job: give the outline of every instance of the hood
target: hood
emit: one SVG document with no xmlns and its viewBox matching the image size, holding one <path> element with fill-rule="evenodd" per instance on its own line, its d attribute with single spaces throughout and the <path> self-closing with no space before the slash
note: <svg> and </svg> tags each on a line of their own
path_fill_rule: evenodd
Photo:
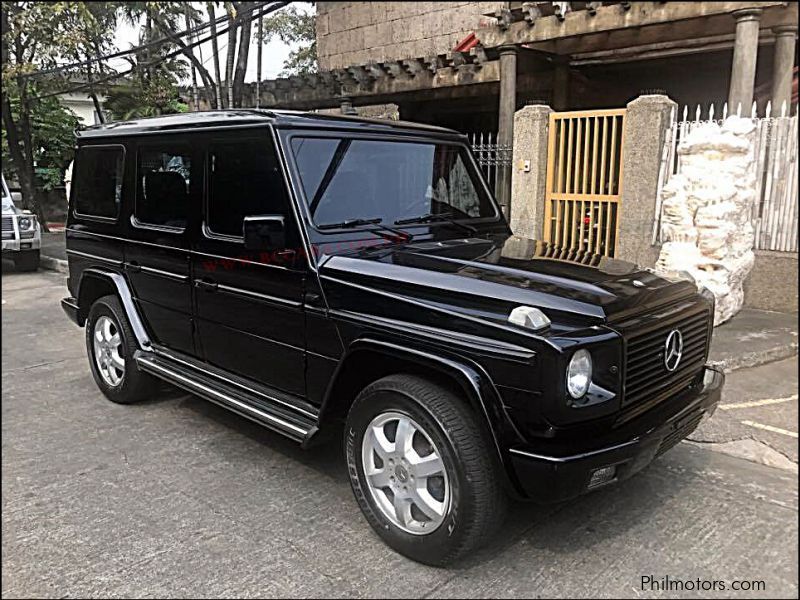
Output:
<svg viewBox="0 0 800 600">
<path fill-rule="evenodd" d="M 697 294 L 694 283 L 668 279 L 624 261 L 588 253 L 560 249 L 550 244 L 516 236 L 500 235 L 476 238 L 413 242 L 399 245 L 364 248 L 345 254 L 328 257 L 319 268 L 322 279 L 339 286 L 354 287 L 416 301 L 503 321 L 515 306 L 526 305 L 537 307 L 544 311 L 556 327 L 572 328 L 612 322 Z M 335 292 L 328 295 L 333 308 L 349 309 L 347 295 Z"/>
</svg>

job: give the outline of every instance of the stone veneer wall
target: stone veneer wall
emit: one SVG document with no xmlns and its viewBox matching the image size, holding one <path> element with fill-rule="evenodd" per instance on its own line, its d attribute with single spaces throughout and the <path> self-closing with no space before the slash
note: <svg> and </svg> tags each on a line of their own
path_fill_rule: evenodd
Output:
<svg viewBox="0 0 800 600">
<path fill-rule="evenodd" d="M 655 269 L 662 272 L 688 272 L 696 281 L 709 289 L 716 297 L 715 326 L 727 320 L 740 310 L 744 302 L 744 282 L 754 266 L 752 213 L 755 200 L 754 124 L 752 120 L 731 116 L 720 126 L 713 122 L 695 128 L 678 146 L 681 172 L 671 178 L 663 190 L 662 235 L 664 241 Z"/>
<path fill-rule="evenodd" d="M 367 63 L 428 56 L 447 53 L 460 41 L 489 19 L 482 13 L 492 13 L 503 6 L 505 2 L 318 2 L 317 6 L 316 27 L 317 50 L 321 70 L 329 70 Z"/>
</svg>

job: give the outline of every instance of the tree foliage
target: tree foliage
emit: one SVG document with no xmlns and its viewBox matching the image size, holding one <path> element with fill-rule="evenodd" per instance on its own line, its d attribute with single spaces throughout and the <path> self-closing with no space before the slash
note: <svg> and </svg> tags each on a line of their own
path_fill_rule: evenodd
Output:
<svg viewBox="0 0 800 600">
<path fill-rule="evenodd" d="M 266 43 L 276 38 L 287 44 L 295 45 L 298 47 L 292 50 L 284 64 L 281 76 L 311 73 L 316 72 L 318 68 L 315 28 L 315 17 L 313 13 L 300 10 L 293 4 L 279 11 L 263 18 L 263 42 Z"/>
<path fill-rule="evenodd" d="M 37 189 L 49 191 L 63 184 L 64 172 L 74 155 L 75 133 L 80 123 L 76 115 L 61 104 L 57 97 L 49 97 L 35 103 L 31 116 L 33 154 L 35 166 L 35 184 Z M 3 126 L 2 135 L 2 160 L 6 177 L 12 177 L 19 180 L 16 166 L 10 157 L 6 131 Z M 11 105 L 15 120 L 19 118 L 19 102 L 17 94 L 12 94 Z"/>
</svg>

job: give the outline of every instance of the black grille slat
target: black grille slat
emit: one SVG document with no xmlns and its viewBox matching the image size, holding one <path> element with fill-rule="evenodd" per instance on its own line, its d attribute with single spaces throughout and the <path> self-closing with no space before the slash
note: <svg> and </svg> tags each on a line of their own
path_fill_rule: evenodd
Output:
<svg viewBox="0 0 800 600">
<path fill-rule="evenodd" d="M 666 371 L 663 362 L 663 358 L 659 354 L 659 361 L 645 369 L 641 369 L 637 374 L 638 378 L 635 385 L 641 385 L 652 379 L 653 376 L 663 377 L 672 375 L 673 372 Z M 691 364 L 702 357 L 703 352 L 699 348 L 690 354 L 685 353 L 681 360 L 681 364 Z M 627 393 L 631 392 L 630 386 Z"/>
<path fill-rule="evenodd" d="M 631 339 L 629 343 L 629 348 L 637 349 L 644 344 L 659 344 L 663 342 L 663 336 L 664 332 L 661 329 L 652 333 L 644 339 L 638 336 Z M 690 321 L 684 327 L 679 327 L 684 335 L 689 334 L 707 330 L 707 323 L 700 321 Z M 671 323 L 669 327 L 674 327 Z"/>
<path fill-rule="evenodd" d="M 14 234 L 13 217 L 9 216 L 2 216 L 2 239 L 14 239 Z"/>
<path fill-rule="evenodd" d="M 630 386 L 627 390 L 627 398 L 635 397 L 644 392 L 649 393 L 656 393 L 665 386 L 680 380 L 679 373 L 682 371 L 667 372 L 667 376 L 656 372 L 650 376 L 639 381 L 634 386 Z M 702 365 L 701 359 L 702 355 L 697 354 L 687 360 L 686 367 L 698 367 Z M 690 369 L 687 384 L 690 383 L 692 378 L 695 373 L 695 369 Z"/>
<path fill-rule="evenodd" d="M 623 405 L 627 412 L 636 413 L 691 385 L 706 359 L 710 320 L 709 311 L 704 308 L 698 311 L 699 305 L 692 302 L 679 312 L 673 310 L 667 314 L 655 315 L 643 323 L 639 320 L 628 327 L 621 323 L 619 327 L 626 341 L 625 390 Z M 675 329 L 679 330 L 683 338 L 683 354 L 677 370 L 670 372 L 663 363 L 666 337 Z"/>
</svg>

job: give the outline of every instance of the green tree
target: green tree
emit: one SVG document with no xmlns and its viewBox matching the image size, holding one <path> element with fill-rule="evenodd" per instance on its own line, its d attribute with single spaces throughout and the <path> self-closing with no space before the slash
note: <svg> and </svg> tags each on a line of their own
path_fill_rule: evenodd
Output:
<svg viewBox="0 0 800 600">
<path fill-rule="evenodd" d="M 318 66 L 315 29 L 315 16 L 313 12 L 307 12 L 300 10 L 293 4 L 284 9 L 263 18 L 263 43 L 267 43 L 276 37 L 286 44 L 291 44 L 299 46 L 290 52 L 289 56 L 284 63 L 284 68 L 281 75 L 290 75 L 312 73 L 318 71 Z"/>
<path fill-rule="evenodd" d="M 74 26 L 91 15 L 82 2 L 4 2 L 1 9 L 2 25 L 2 113 L 3 135 L 9 166 L 14 170 L 21 187 L 24 205 L 36 213 L 46 229 L 46 223 L 37 194 L 37 183 L 40 188 L 44 184 L 36 175 L 37 160 L 44 157 L 41 149 L 50 147 L 50 140 L 42 139 L 40 130 L 45 133 L 51 129 L 43 126 L 58 114 L 57 105 L 43 101 L 48 92 L 65 84 L 54 77 L 30 77 L 34 71 L 55 67 L 66 57 L 85 55 L 95 46 L 96 40 L 90 40 L 85 33 L 92 27 Z M 113 38 L 113 30 L 94 32 L 104 40 Z M 49 157 L 50 164 L 64 163 L 64 159 L 55 160 Z M 66 118 L 63 113 L 54 120 L 63 123 Z M 54 127 L 61 132 L 64 127 Z"/>
<path fill-rule="evenodd" d="M 74 156 L 75 132 L 80 123 L 78 117 L 62 105 L 58 98 L 52 96 L 35 102 L 31 116 L 33 157 L 35 168 L 35 186 L 37 190 L 49 191 L 63 184 L 64 171 Z M 2 159 L 6 177 L 10 175 L 19 181 L 20 177 L 15 164 L 10 155 L 5 126 L 2 130 Z M 19 120 L 19 96 L 12 93 L 11 110 L 14 119 Z"/>
</svg>

